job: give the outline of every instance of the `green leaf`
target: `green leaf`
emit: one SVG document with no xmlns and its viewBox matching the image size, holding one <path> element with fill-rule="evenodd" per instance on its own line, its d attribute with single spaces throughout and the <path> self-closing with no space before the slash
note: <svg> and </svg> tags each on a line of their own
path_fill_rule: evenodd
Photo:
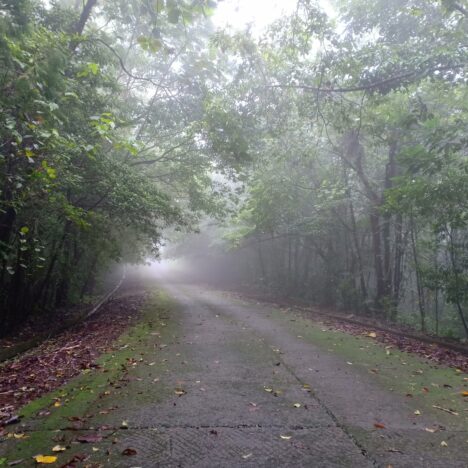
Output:
<svg viewBox="0 0 468 468">
<path fill-rule="evenodd" d="M 20 233 L 23 235 L 27 235 L 29 232 L 29 228 L 27 226 L 23 226 L 20 230 Z"/>
</svg>

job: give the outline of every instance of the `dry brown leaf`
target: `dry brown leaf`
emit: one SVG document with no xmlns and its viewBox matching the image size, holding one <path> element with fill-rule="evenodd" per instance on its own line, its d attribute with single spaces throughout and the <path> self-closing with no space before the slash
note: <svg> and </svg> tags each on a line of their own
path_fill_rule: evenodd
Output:
<svg viewBox="0 0 468 468">
<path fill-rule="evenodd" d="M 133 456 L 137 454 L 137 451 L 135 449 L 131 448 L 127 448 L 122 451 L 122 455 L 127 456 Z"/>
</svg>

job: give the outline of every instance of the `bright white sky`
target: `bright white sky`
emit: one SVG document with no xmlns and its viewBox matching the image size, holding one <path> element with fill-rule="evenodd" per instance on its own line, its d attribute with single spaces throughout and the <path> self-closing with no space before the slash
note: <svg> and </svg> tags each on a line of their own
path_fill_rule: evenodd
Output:
<svg viewBox="0 0 468 468">
<path fill-rule="evenodd" d="M 236 29 L 244 29 L 248 24 L 252 23 L 254 32 L 259 33 L 263 31 L 266 27 L 277 19 L 293 12 L 297 4 L 297 0 L 223 0 L 218 5 L 212 19 L 215 25 L 221 29 L 229 25 Z"/>
</svg>

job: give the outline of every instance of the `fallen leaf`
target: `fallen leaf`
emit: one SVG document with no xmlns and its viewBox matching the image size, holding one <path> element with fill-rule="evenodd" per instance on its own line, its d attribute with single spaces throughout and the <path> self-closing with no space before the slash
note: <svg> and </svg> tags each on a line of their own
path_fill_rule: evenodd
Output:
<svg viewBox="0 0 468 468">
<path fill-rule="evenodd" d="M 371 332 L 367 334 L 368 337 L 375 338 L 377 337 L 377 334 L 375 332 Z"/>
<path fill-rule="evenodd" d="M 137 454 L 137 451 L 133 448 L 127 447 L 122 453 L 122 455 L 124 455 L 128 457 L 132 457 L 132 456 Z"/>
<path fill-rule="evenodd" d="M 463 391 L 462 394 L 463 397 L 468 397 L 468 391 Z"/>
<path fill-rule="evenodd" d="M 242 455 L 243 460 L 244 459 L 247 459 L 251 457 L 253 454 L 251 453 L 247 453 L 249 454 Z"/>
<path fill-rule="evenodd" d="M 128 422 L 126 421 L 122 421 L 122 424 L 120 424 L 120 429 L 128 429 Z"/>
<path fill-rule="evenodd" d="M 62 466 L 61 468 L 76 468 L 77 464 L 82 462 L 87 459 L 87 455 L 83 454 L 75 454 L 72 459 L 71 459 L 63 465 Z"/>
<path fill-rule="evenodd" d="M 386 428 L 384 424 L 380 423 L 374 423 L 374 427 L 378 429 L 384 429 Z"/>
<path fill-rule="evenodd" d="M 5 426 L 15 424 L 19 422 L 20 420 L 20 416 L 16 415 L 14 415 L 2 423 Z"/>
<path fill-rule="evenodd" d="M 289 440 L 293 437 L 292 436 L 280 435 L 280 438 L 284 440 Z"/>
<path fill-rule="evenodd" d="M 273 391 L 273 389 L 271 388 L 265 387 L 264 390 L 269 393 L 272 393 Z"/>
<path fill-rule="evenodd" d="M 186 394 L 186 391 L 180 388 L 179 388 L 175 390 L 174 393 L 179 396 L 182 396 Z"/>
<path fill-rule="evenodd" d="M 67 448 L 59 445 L 57 445 L 52 448 L 53 453 L 54 452 L 64 452 L 66 449 Z"/>
<path fill-rule="evenodd" d="M 440 445 L 443 447 L 448 447 L 448 446 L 447 442 L 443 441 L 442 441 Z"/>
<path fill-rule="evenodd" d="M 24 461 L 24 459 L 17 459 L 19 460 L 15 460 L 8 463 L 8 466 L 13 467 L 11 466 L 16 466 L 23 463 Z"/>
<path fill-rule="evenodd" d="M 51 456 L 35 455 L 37 456 L 33 457 L 37 464 L 52 464 L 56 462 L 57 461 L 57 457 L 55 456 Z"/>
<path fill-rule="evenodd" d="M 101 442 L 103 438 L 103 437 L 97 434 L 88 434 L 90 435 L 85 435 L 77 437 L 76 440 L 81 443 L 94 443 Z"/>
<path fill-rule="evenodd" d="M 414 413 L 414 414 L 419 416 L 420 414 L 421 416 L 421 412 L 419 410 L 415 410 Z"/>
<path fill-rule="evenodd" d="M 26 434 L 22 433 L 14 433 L 13 436 L 15 439 L 22 439 L 27 437 Z"/>
<path fill-rule="evenodd" d="M 430 433 L 434 433 L 438 430 L 431 428 L 425 428 L 425 431 Z"/>
<path fill-rule="evenodd" d="M 292 405 L 296 408 L 300 408 L 301 406 L 301 404 L 299 403 L 295 403 Z"/>
</svg>

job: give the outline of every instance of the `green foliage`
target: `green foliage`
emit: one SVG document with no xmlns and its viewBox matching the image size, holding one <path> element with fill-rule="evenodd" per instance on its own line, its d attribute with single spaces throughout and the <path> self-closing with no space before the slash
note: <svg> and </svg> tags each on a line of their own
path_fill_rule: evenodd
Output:
<svg viewBox="0 0 468 468">
<path fill-rule="evenodd" d="M 225 240 L 243 258 L 241 278 L 271 288 L 272 292 L 292 295 L 404 321 L 405 310 L 418 310 L 423 328 L 428 322 L 427 314 L 445 305 L 451 317 L 458 313 L 460 332 L 466 331 L 467 277 L 468 200 L 466 58 L 464 43 L 468 29 L 466 10 L 455 2 L 339 0 L 335 4 L 337 17 L 331 19 L 315 1 L 300 1 L 293 16 L 279 20 L 258 40 L 248 34 L 218 33 L 212 40 L 212 53 L 226 72 L 225 86 L 208 108 L 208 138 L 217 152 L 235 155 L 245 154 L 253 162 L 242 179 L 246 188 L 239 211 L 225 229 Z"/>
<path fill-rule="evenodd" d="M 90 12 L 83 35 L 71 34 L 81 13 L 67 2 L 55 2 L 46 8 L 42 1 L 0 2 L 0 61 L 2 68 L 0 80 L 0 305 L 3 334 L 19 325 L 33 312 L 70 305 L 92 291 L 95 280 L 113 261 L 139 261 L 158 256 L 164 227 L 190 228 L 202 211 L 222 211 L 210 174 L 211 155 L 196 146 L 198 128 L 205 96 L 202 89 L 186 88 L 171 100 L 160 94 L 161 89 L 178 90 L 184 80 L 185 66 L 198 59 L 205 35 L 202 22 L 214 2 L 159 1 L 154 9 L 146 1 L 110 2 Z M 171 71 L 175 46 L 189 41 L 192 47 L 178 50 L 179 66 L 177 71 Z M 165 56 L 155 63 L 153 54 L 164 46 Z M 94 23 L 94 15 L 99 15 L 106 27 Z M 136 37 L 142 49 L 134 51 Z M 161 40 L 156 37 L 156 27 L 161 30 Z M 160 179 L 155 175 L 168 174 Z"/>
</svg>

